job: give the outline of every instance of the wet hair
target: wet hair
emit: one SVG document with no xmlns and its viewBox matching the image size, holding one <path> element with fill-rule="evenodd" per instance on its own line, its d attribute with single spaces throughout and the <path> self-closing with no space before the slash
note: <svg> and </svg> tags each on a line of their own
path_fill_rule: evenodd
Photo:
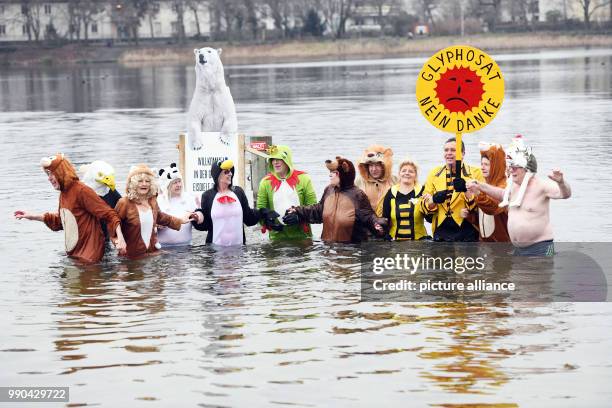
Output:
<svg viewBox="0 0 612 408">
<path fill-rule="evenodd" d="M 445 143 L 443 144 L 446 144 L 451 142 L 455 142 L 456 144 L 456 138 L 454 137 L 450 137 L 452 138 L 447 139 Z M 465 154 L 465 145 L 462 140 L 461 144 L 461 148 L 462 154 Z"/>
<path fill-rule="evenodd" d="M 140 198 L 140 196 L 137 192 L 138 183 L 142 178 L 150 180 L 150 186 L 149 191 L 146 197 L 148 199 L 157 196 L 159 189 L 155 178 L 149 174 L 145 173 L 139 173 L 132 176 L 128 181 L 126 189 L 127 191 L 127 198 L 130 200 L 136 200 Z"/>
</svg>

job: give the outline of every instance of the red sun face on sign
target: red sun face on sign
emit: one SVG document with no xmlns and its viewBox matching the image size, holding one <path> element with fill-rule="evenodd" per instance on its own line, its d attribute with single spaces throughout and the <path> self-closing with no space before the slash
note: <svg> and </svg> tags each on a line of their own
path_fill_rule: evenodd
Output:
<svg viewBox="0 0 612 408">
<path fill-rule="evenodd" d="M 436 83 L 435 90 L 440 103 L 442 105 L 451 112 L 456 112 L 463 113 L 479 106 L 484 91 L 482 81 L 475 71 L 469 68 L 455 67 L 448 70 L 442 74 Z"/>
</svg>

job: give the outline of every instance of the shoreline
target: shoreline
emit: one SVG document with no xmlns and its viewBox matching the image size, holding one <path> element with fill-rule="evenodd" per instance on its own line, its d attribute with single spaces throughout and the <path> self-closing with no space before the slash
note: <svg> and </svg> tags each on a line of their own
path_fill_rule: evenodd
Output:
<svg viewBox="0 0 612 408">
<path fill-rule="evenodd" d="M 94 44 L 87 46 L 80 44 L 72 44 L 51 48 L 47 46 L 28 46 L 16 49 L 5 47 L 0 54 L 0 67 L 64 66 L 105 63 L 117 63 L 130 66 L 170 64 L 187 65 L 193 63 L 193 48 L 211 46 L 224 49 L 222 60 L 227 65 L 233 65 L 331 60 L 344 60 L 420 56 L 428 56 L 438 50 L 451 45 L 466 44 L 488 51 L 506 51 L 571 48 L 582 47 L 612 47 L 612 35 L 608 34 L 539 32 L 535 33 L 501 34 L 481 34 L 462 37 L 456 36 L 432 37 L 414 39 L 392 38 L 370 38 L 316 41 L 308 40 L 258 44 L 189 42 L 183 45 L 145 43 L 138 46 L 121 44 L 110 47 L 103 44 Z"/>
</svg>

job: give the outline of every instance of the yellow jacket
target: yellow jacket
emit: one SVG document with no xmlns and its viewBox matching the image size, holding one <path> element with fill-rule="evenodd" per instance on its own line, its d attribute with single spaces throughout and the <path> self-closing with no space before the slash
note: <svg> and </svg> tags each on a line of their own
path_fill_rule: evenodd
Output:
<svg viewBox="0 0 612 408">
<path fill-rule="evenodd" d="M 396 211 L 397 206 L 395 201 L 399 190 L 399 184 L 396 184 L 391 187 L 379 202 L 376 212 L 378 217 L 384 217 L 389 219 L 389 237 L 393 240 L 398 239 L 398 231 L 402 234 L 411 234 L 411 229 L 414 228 L 414 240 L 419 240 L 428 235 L 424 225 L 424 215 L 421 206 L 423 188 L 420 184 L 416 183 L 414 187 L 415 196 L 409 204 L 404 204 L 400 205 L 400 209 L 409 212 L 411 207 L 413 208 L 413 216 L 412 225 L 410 225 L 410 220 L 402 220 L 398 226 L 397 214 Z M 384 212 L 385 205 L 387 208 L 388 214 Z"/>
<path fill-rule="evenodd" d="M 421 200 L 421 209 L 424 214 L 433 214 L 432 225 L 432 233 L 434 233 L 437 226 L 443 222 L 446 217 L 446 213 L 450 210 L 451 216 L 458 226 L 461 226 L 463 222 L 469 222 L 461 217 L 460 213 L 461 209 L 466 208 L 470 210 L 474 208 L 475 204 L 474 200 L 468 201 L 464 193 L 458 193 L 453 191 L 451 198 L 441 204 L 435 204 L 434 208 L 430 210 L 424 200 Z M 424 194 L 429 194 L 433 196 L 436 192 L 442 191 L 447 189 L 446 168 L 446 164 L 435 168 L 430 172 L 426 180 Z M 480 168 L 479 167 L 462 164 L 462 176 L 467 182 L 471 180 L 476 180 L 480 182 L 485 182 Z"/>
</svg>

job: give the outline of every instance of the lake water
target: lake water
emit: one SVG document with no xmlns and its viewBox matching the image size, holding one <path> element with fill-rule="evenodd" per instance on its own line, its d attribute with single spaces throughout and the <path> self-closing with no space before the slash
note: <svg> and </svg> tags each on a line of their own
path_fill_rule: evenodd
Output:
<svg viewBox="0 0 612 408">
<path fill-rule="evenodd" d="M 192 247 L 144 260 L 129 262 L 110 255 L 99 265 L 82 270 L 63 256 L 63 234 L 50 232 L 41 223 L 13 220 L 13 210 L 51 211 L 57 208 L 57 195 L 38 166 L 40 158 L 62 150 L 77 164 L 103 159 L 114 165 L 121 192 L 129 166 L 143 161 L 157 168 L 177 160 L 176 145 L 195 80 L 192 66 L 123 67 L 114 64 L 67 68 L 0 69 L 0 136 L 5 153 L 0 184 L 1 243 L 0 311 L 0 386 L 70 386 L 70 405 L 135 406 L 416 406 L 461 407 L 492 406 L 608 407 L 612 402 L 612 335 L 612 307 L 609 303 L 471 304 L 443 303 L 360 303 L 357 247 L 322 245 L 272 245 L 255 229 L 247 231 L 248 247 L 219 251 L 204 247 L 204 234 L 197 233 Z M 416 77 L 425 58 L 225 67 L 243 133 L 272 135 L 275 142 L 292 146 L 296 167 L 310 173 L 319 196 L 328 180 L 323 161 L 339 154 L 356 160 L 367 145 L 378 142 L 394 148 L 396 162 L 408 155 L 420 162 L 422 182 L 430 168 L 442 162 L 442 145 L 446 136 L 427 123 L 418 110 L 414 94 Z M 520 133 L 534 148 L 542 178 L 554 167 L 561 167 L 573 189 L 572 199 L 552 203 L 552 217 L 557 241 L 610 241 L 612 226 L 612 173 L 606 168 L 612 157 L 612 49 L 574 50 L 494 55 L 506 80 L 506 94 L 502 109 L 494 121 L 482 131 L 465 136 L 468 163 L 478 163 L 477 141 L 506 143 Z"/>
</svg>

